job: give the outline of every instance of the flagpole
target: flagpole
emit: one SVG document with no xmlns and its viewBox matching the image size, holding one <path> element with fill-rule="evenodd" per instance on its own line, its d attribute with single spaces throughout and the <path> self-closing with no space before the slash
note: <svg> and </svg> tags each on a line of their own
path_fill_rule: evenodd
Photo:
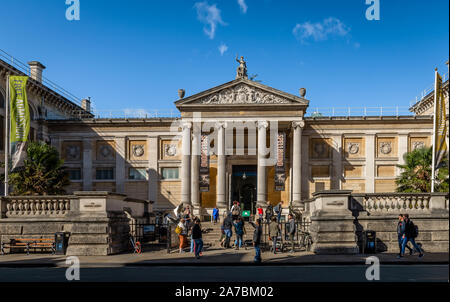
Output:
<svg viewBox="0 0 450 302">
<path fill-rule="evenodd" d="M 436 128 L 437 116 L 438 90 L 437 92 L 438 86 L 438 72 L 436 67 L 435 69 L 435 74 L 434 101 L 434 109 L 433 126 L 433 130 L 432 161 L 432 175 L 431 186 L 431 190 L 432 194 L 434 192 L 435 178 L 435 163 L 436 157 L 435 159 L 436 151 Z"/>
<path fill-rule="evenodd" d="M 10 96 L 10 86 L 9 75 L 7 75 L 6 82 L 6 90 L 5 111 L 5 145 L 4 149 L 5 153 L 5 169 L 4 190 L 4 196 L 8 196 L 9 192 L 9 158 L 9 150 L 10 122 L 9 114 Z"/>
</svg>

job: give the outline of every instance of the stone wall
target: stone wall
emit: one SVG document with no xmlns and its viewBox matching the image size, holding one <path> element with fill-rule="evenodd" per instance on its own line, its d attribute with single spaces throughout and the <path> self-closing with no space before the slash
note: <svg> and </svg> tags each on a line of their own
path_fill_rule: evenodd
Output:
<svg viewBox="0 0 450 302">
<path fill-rule="evenodd" d="M 1 213 L 0 220 L 0 237 L 3 242 L 8 241 L 12 238 L 26 238 L 53 237 L 56 232 L 70 232 L 67 255 L 107 255 L 119 253 L 128 249 L 130 222 L 138 221 L 143 222 L 152 210 L 151 205 L 146 201 L 127 198 L 125 195 L 105 192 L 75 192 L 70 196 L 18 197 L 5 197 L 1 199 L 0 204 Z"/>
<path fill-rule="evenodd" d="M 334 190 L 315 193 L 313 198 L 305 204 L 306 214 L 311 221 L 311 231 L 314 243 L 312 248 L 316 254 L 353 253 L 362 252 L 363 232 L 368 230 L 376 231 L 377 241 L 377 252 L 399 253 L 396 228 L 399 214 L 409 214 L 410 217 L 419 228 L 419 235 L 415 240 L 422 245 L 425 252 L 449 252 L 449 216 L 448 203 L 449 197 L 448 193 L 433 193 L 413 194 L 395 193 L 373 194 L 353 194 L 349 191 Z"/>
</svg>

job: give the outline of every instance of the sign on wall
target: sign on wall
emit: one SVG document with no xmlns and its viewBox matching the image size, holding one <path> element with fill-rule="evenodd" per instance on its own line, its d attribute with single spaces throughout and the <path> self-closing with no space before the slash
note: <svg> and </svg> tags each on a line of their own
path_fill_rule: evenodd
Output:
<svg viewBox="0 0 450 302">
<path fill-rule="evenodd" d="M 284 132 L 280 132 L 279 134 L 278 132 L 277 143 L 277 159 L 275 167 L 275 191 L 284 191 L 285 189 L 285 182 L 286 178 L 285 167 L 285 155 L 286 139 L 286 135 Z"/>
<path fill-rule="evenodd" d="M 200 192 L 207 192 L 209 191 L 210 181 L 210 167 L 209 144 L 209 140 L 207 135 L 202 135 L 201 138 L 201 150 L 200 159 L 199 184 L 199 188 Z"/>
</svg>

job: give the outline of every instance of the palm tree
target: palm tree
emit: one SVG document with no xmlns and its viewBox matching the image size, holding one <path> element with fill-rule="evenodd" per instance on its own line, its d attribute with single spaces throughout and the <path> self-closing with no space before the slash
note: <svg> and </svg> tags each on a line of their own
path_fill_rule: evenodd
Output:
<svg viewBox="0 0 450 302">
<path fill-rule="evenodd" d="M 59 157 L 58 151 L 53 147 L 44 143 L 31 142 L 27 148 L 27 158 L 24 162 L 24 167 L 18 171 L 10 174 L 10 179 L 9 183 L 13 186 L 12 195 L 55 195 L 66 194 L 64 187 L 69 184 L 69 180 L 68 175 L 63 166 L 63 161 Z"/>
<path fill-rule="evenodd" d="M 432 147 L 427 148 L 417 148 L 411 152 L 405 153 L 403 157 L 405 164 L 397 166 L 403 170 L 400 175 L 396 180 L 397 188 L 397 192 L 417 193 L 424 192 L 431 192 L 431 184 L 432 172 L 431 168 L 432 164 Z M 436 176 L 435 187 L 435 192 L 448 192 L 449 187 L 448 168 L 448 159 L 446 158 L 443 163 Z"/>
</svg>

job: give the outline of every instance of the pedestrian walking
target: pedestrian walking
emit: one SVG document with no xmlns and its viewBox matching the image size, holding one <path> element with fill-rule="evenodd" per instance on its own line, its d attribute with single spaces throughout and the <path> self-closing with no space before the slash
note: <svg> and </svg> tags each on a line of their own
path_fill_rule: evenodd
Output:
<svg viewBox="0 0 450 302">
<path fill-rule="evenodd" d="M 225 239 L 224 246 L 225 248 L 229 248 L 230 246 L 230 242 L 232 235 L 232 230 L 233 222 L 231 213 L 224 219 L 223 226 L 224 232 L 226 237 Z"/>
<path fill-rule="evenodd" d="M 253 244 L 255 251 L 254 263 L 261 263 L 262 259 L 261 258 L 261 252 L 260 247 L 262 232 L 261 222 L 258 218 L 255 223 L 251 221 L 249 223 L 255 228 L 253 236 Z"/>
<path fill-rule="evenodd" d="M 198 260 L 199 259 L 202 251 L 203 246 L 202 233 L 200 222 L 200 221 L 197 217 L 194 221 L 194 225 L 192 229 L 192 238 L 194 242 L 194 250 L 195 256 Z"/>
<path fill-rule="evenodd" d="M 280 201 L 275 207 L 274 209 L 275 213 L 277 216 L 277 222 L 280 223 L 282 211 L 282 204 Z"/>
<path fill-rule="evenodd" d="M 219 216 L 219 210 L 216 206 L 213 210 L 213 214 L 212 212 L 213 218 L 213 223 L 216 224 L 218 220 Z"/>
<path fill-rule="evenodd" d="M 296 226 L 294 218 L 292 214 L 290 214 L 288 215 L 289 219 L 289 236 L 291 244 L 291 251 L 289 252 L 293 253 L 295 250 L 295 240 L 294 242 L 296 230 Z"/>
<path fill-rule="evenodd" d="M 266 216 L 266 222 L 269 223 L 270 223 L 272 219 L 271 219 L 273 215 L 273 207 L 272 205 L 268 205 L 268 208 L 267 206 L 265 214 Z"/>
<path fill-rule="evenodd" d="M 405 233 L 405 225 L 404 216 L 403 214 L 399 214 L 398 219 L 397 229 L 398 239 L 399 251 L 399 255 L 401 255 L 403 237 Z M 413 253 L 413 249 L 410 248 L 407 243 L 405 246 L 409 251 L 411 256 Z"/>
<path fill-rule="evenodd" d="M 424 255 L 423 250 L 416 244 L 415 239 L 417 237 L 418 233 L 418 229 L 410 218 L 408 214 L 404 214 L 405 228 L 405 232 L 403 236 L 402 247 L 399 257 L 403 257 L 405 248 L 408 242 L 411 242 L 415 250 L 419 251 L 419 258 L 422 258 Z"/>
<path fill-rule="evenodd" d="M 261 220 L 263 219 L 263 208 L 260 206 L 258 206 L 257 211 L 260 221 Z"/>
<path fill-rule="evenodd" d="M 271 219 L 269 226 L 269 240 L 272 240 L 273 245 L 272 246 L 273 253 L 276 254 L 276 252 L 277 240 L 280 235 L 281 232 L 279 224 L 277 223 L 277 219 L 274 215 Z"/>
<path fill-rule="evenodd" d="M 233 205 L 231 209 L 232 219 L 233 221 L 237 219 L 241 214 L 241 208 L 239 206 L 237 201 L 235 201 L 234 200 Z"/>
<path fill-rule="evenodd" d="M 243 243 L 243 236 L 245 233 L 244 221 L 243 221 L 242 217 L 238 217 L 238 219 L 233 222 L 235 228 L 236 238 L 235 245 L 235 249 L 238 250 L 242 247 Z"/>
<path fill-rule="evenodd" d="M 184 218 L 182 218 L 178 224 L 175 230 L 179 237 L 179 253 L 184 253 L 184 251 L 183 250 L 186 244 L 187 234 L 187 228 L 185 222 L 186 222 Z"/>
</svg>

